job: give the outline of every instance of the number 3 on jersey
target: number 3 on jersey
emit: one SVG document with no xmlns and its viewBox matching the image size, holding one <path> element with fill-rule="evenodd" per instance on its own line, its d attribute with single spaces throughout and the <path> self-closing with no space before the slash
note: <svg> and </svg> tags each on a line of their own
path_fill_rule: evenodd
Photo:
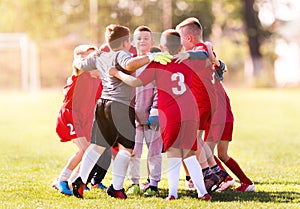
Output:
<svg viewBox="0 0 300 209">
<path fill-rule="evenodd" d="M 173 73 L 171 76 L 171 80 L 173 81 L 177 81 L 178 86 L 172 88 L 172 92 L 176 95 L 180 95 L 184 93 L 186 91 L 186 87 L 184 82 L 185 80 L 184 75 L 182 73 L 176 72 L 178 73 Z"/>
</svg>

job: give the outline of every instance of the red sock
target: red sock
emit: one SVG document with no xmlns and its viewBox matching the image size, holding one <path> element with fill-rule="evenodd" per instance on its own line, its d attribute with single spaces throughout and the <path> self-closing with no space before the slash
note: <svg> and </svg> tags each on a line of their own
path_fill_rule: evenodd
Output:
<svg viewBox="0 0 300 209">
<path fill-rule="evenodd" d="M 214 158 L 216 162 L 221 169 L 226 171 L 226 169 L 224 168 L 222 163 L 219 159 L 219 158 L 214 155 Z M 226 178 L 226 182 L 228 180 L 232 180 L 233 179 L 230 175 Z"/>
<path fill-rule="evenodd" d="M 221 162 L 214 154 L 214 158 L 216 162 L 221 169 L 226 171 Z"/>
<path fill-rule="evenodd" d="M 230 158 L 229 159 L 226 163 L 225 161 L 225 165 L 237 176 L 241 183 L 245 183 L 251 185 L 252 183 L 252 181 L 247 177 L 238 164 L 234 159 Z"/>
</svg>

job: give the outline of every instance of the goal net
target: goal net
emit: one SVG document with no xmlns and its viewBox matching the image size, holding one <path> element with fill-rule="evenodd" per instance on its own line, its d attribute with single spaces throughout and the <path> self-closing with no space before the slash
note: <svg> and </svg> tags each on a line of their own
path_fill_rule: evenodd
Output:
<svg viewBox="0 0 300 209">
<path fill-rule="evenodd" d="M 0 89 L 14 89 L 21 90 L 25 92 L 34 93 L 38 93 L 40 89 L 39 63 L 38 54 L 38 50 L 36 45 L 33 41 L 29 40 L 27 35 L 23 33 L 0 33 L 0 54 L 1 58 L 0 60 L 1 68 L 0 85 Z"/>
</svg>

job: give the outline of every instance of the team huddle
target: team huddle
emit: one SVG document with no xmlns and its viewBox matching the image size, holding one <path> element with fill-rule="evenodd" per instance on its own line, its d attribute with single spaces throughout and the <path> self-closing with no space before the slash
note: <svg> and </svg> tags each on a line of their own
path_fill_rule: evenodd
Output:
<svg viewBox="0 0 300 209">
<path fill-rule="evenodd" d="M 186 177 L 186 190 L 196 190 L 199 200 L 210 200 L 214 191 L 222 191 L 235 186 L 235 180 L 225 171 L 224 163 L 239 180 L 240 184 L 233 192 L 251 192 L 255 190 L 254 183 L 246 175 L 235 160 L 228 155 L 228 146 L 232 138 L 234 117 L 231 110 L 230 101 L 222 84 L 223 74 L 226 70 L 226 66 L 221 60 L 217 59 L 210 42 L 204 42 L 202 36 L 202 27 L 198 19 L 192 17 L 184 20 L 173 29 L 169 29 L 162 32 L 160 40 L 160 47 L 155 47 L 151 29 L 146 26 L 138 26 L 133 33 L 133 45 L 130 40 L 130 30 L 125 26 L 113 24 L 106 26 L 105 38 L 106 43 L 99 48 L 91 45 L 80 45 L 74 49 L 74 57 L 72 74 L 64 88 L 65 97 L 57 118 L 56 131 L 62 142 L 73 141 L 79 149 L 69 160 L 57 179 L 53 182 L 53 186 L 63 194 L 83 199 L 84 191 L 97 188 L 106 190 L 107 194 L 115 198 L 126 199 L 128 195 L 142 194 L 146 196 L 155 196 L 159 191 L 159 183 L 162 173 L 162 152 L 166 153 L 167 162 L 168 195 L 165 200 L 174 200 L 178 198 L 178 187 L 181 165 L 183 165 Z M 147 146 L 147 166 L 148 182 L 141 184 L 140 179 L 140 166 L 144 140 Z M 101 183 L 104 178 L 110 165 L 112 160 L 112 184 L 107 188 Z M 127 173 L 131 182 L 131 186 L 125 190 L 124 183 Z M 213 155 L 216 147 L 218 156 Z"/>
</svg>

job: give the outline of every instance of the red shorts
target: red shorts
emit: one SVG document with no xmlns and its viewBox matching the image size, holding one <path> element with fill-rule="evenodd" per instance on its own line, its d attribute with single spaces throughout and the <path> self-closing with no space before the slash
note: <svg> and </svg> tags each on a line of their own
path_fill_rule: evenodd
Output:
<svg viewBox="0 0 300 209">
<path fill-rule="evenodd" d="M 209 108 L 198 108 L 199 113 L 200 117 L 199 130 L 205 130 L 206 127 L 209 120 L 210 120 L 211 116 L 211 109 Z"/>
<path fill-rule="evenodd" d="M 162 132 L 162 136 L 164 148 L 164 151 L 168 150 L 171 147 L 182 149 L 186 149 L 195 150 L 197 149 L 197 134 L 198 122 L 194 121 L 184 121 L 180 123 L 167 124 L 164 128 Z"/>
<path fill-rule="evenodd" d="M 61 142 L 65 142 L 70 141 L 76 138 L 78 138 L 76 133 L 75 132 L 73 121 L 72 112 L 73 111 L 65 108 L 62 108 L 59 112 L 57 119 L 56 128 L 56 133 L 57 133 L 59 137 Z"/>
<path fill-rule="evenodd" d="M 204 141 L 213 142 L 217 142 L 220 140 L 232 141 L 233 127 L 233 123 L 229 122 L 224 123 L 226 124 L 213 124 L 207 123 L 206 129 L 205 130 Z"/>
</svg>

